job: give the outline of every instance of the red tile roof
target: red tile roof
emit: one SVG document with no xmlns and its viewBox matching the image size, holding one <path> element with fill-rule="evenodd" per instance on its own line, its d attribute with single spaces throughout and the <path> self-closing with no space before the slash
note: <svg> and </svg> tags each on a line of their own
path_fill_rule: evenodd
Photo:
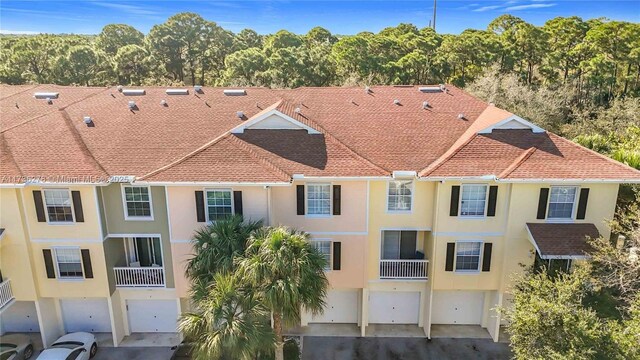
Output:
<svg viewBox="0 0 640 360">
<path fill-rule="evenodd" d="M 507 179 L 555 178 L 622 179 L 640 180 L 640 173 L 551 134 L 534 134 L 528 130 L 496 130 L 489 134 L 476 134 L 481 130 L 497 123 L 513 114 L 489 105 L 454 87 L 445 92 L 420 92 L 417 86 L 379 86 L 367 91 L 361 87 L 331 88 L 303 88 L 288 90 L 249 88 L 244 96 L 225 96 L 222 88 L 205 88 L 197 94 L 190 87 L 188 95 L 167 95 L 163 87 L 147 87 L 144 96 L 126 96 L 116 88 L 90 88 L 41 85 L 37 86 L 0 86 L 0 101 L 3 166 L 0 174 L 90 176 L 131 175 L 150 181 L 257 182 L 288 181 L 293 174 L 312 176 L 387 176 L 396 170 L 419 171 L 423 177 L 495 175 Z M 231 130 L 251 119 L 274 109 L 320 132 L 310 135 L 305 131 L 246 130 L 243 134 L 230 134 Z M 36 91 L 53 91 L 61 94 L 50 106 L 44 99 L 33 99 Z M 84 116 L 92 117 L 92 127 L 83 122 Z M 133 110 L 127 105 L 131 101 L 136 102 Z M 246 117 L 238 118 L 237 111 L 242 111 Z"/>
<path fill-rule="evenodd" d="M 540 254 L 543 259 L 552 258 L 564 258 L 587 255 L 591 248 L 587 241 L 589 238 L 594 239 L 600 236 L 599 232 L 594 224 L 586 223 L 574 224 L 540 223 L 527 223 L 526 226 Z"/>
</svg>

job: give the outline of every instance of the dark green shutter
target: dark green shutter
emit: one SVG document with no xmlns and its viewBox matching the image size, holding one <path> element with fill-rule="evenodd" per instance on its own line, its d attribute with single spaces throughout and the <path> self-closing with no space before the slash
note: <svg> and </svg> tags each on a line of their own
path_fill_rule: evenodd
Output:
<svg viewBox="0 0 640 360">
<path fill-rule="evenodd" d="M 460 186 L 452 186 L 451 193 L 450 212 L 450 216 L 458 216 L 458 211 L 460 192 Z"/>
<path fill-rule="evenodd" d="M 34 201 L 36 212 L 38 222 L 46 222 L 46 216 L 44 208 L 43 200 L 41 191 L 35 191 L 34 189 L 33 193 Z"/>
<path fill-rule="evenodd" d="M 297 215 L 304 215 L 305 213 L 305 193 L 304 195 L 305 190 L 305 186 L 303 185 L 297 185 L 296 188 L 296 193 L 297 211 Z"/>
<path fill-rule="evenodd" d="M 206 222 L 205 209 L 204 196 L 204 192 L 202 191 L 195 191 L 196 208 L 197 218 L 197 222 Z"/>
<path fill-rule="evenodd" d="M 589 190 L 588 188 L 584 188 L 580 190 L 580 195 L 578 203 L 577 216 L 575 217 L 579 220 L 584 220 L 586 216 L 587 204 L 588 202 Z"/>
<path fill-rule="evenodd" d="M 93 278 L 92 264 L 91 261 L 90 250 L 88 249 L 81 249 L 82 263 L 83 263 L 84 277 L 87 278 Z"/>
<path fill-rule="evenodd" d="M 341 213 L 341 185 L 333 185 L 333 215 L 340 215 Z"/>
<path fill-rule="evenodd" d="M 490 186 L 489 190 L 488 207 L 487 212 L 487 216 L 493 217 L 496 213 L 497 197 L 498 190 L 498 186 Z"/>
<path fill-rule="evenodd" d="M 453 271 L 454 262 L 455 250 L 455 243 L 447 243 L 446 258 L 445 271 Z"/>
<path fill-rule="evenodd" d="M 242 195 L 242 191 L 233 191 L 234 205 L 234 210 L 236 215 L 238 215 L 242 216 L 243 214 L 243 206 Z"/>
<path fill-rule="evenodd" d="M 52 279 L 56 278 L 55 268 L 54 267 L 52 253 L 51 249 L 43 249 L 43 254 L 47 278 Z"/>
<path fill-rule="evenodd" d="M 333 264 L 332 269 L 335 270 L 340 270 L 341 268 L 341 242 L 333 242 Z"/>
<path fill-rule="evenodd" d="M 493 243 L 484 243 L 484 247 L 482 265 L 482 272 L 486 272 L 490 271 L 491 264 L 492 244 Z"/>
<path fill-rule="evenodd" d="M 79 191 L 71 191 L 75 217 L 75 221 L 78 222 L 84 222 L 83 209 L 81 198 L 81 195 Z"/>
<path fill-rule="evenodd" d="M 546 217 L 547 204 L 549 193 L 549 188 L 541 188 L 540 190 L 538 207 L 537 214 L 537 219 L 545 219 Z"/>
</svg>

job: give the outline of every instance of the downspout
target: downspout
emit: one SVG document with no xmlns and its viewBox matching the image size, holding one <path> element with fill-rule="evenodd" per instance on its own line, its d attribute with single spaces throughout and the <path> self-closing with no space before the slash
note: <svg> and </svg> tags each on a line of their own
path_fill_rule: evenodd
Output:
<svg viewBox="0 0 640 360">
<path fill-rule="evenodd" d="M 268 226 L 272 226 L 272 195 L 271 188 L 270 186 L 266 186 L 264 187 L 267 193 L 267 214 L 266 223 Z"/>
</svg>

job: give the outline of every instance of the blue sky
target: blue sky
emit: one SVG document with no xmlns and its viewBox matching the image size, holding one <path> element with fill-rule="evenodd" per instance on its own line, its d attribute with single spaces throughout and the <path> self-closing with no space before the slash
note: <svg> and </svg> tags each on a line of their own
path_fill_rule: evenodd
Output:
<svg viewBox="0 0 640 360">
<path fill-rule="evenodd" d="M 361 31 L 377 31 L 388 26 L 394 26 L 402 22 L 409 22 L 421 27 L 428 25 L 433 9 L 433 0 L 412 1 L 338 0 L 329 1 L 279 0 L 244 1 L 236 0 L 184 0 L 180 1 L 112 0 L 75 1 L 1 0 L 0 5 L 0 33 L 31 33 L 36 32 L 97 34 L 104 25 L 111 23 L 124 23 L 132 25 L 146 34 L 154 24 L 161 23 L 175 13 L 187 11 L 200 13 L 205 19 L 214 21 L 226 29 L 237 32 L 244 28 L 251 28 L 263 34 L 272 33 L 282 28 L 298 33 L 304 33 L 314 26 L 322 26 L 337 34 L 354 34 Z M 605 0 L 598 1 L 544 0 L 505 0 L 499 1 L 477 0 L 438 0 L 437 30 L 441 33 L 458 33 L 467 28 L 485 28 L 492 19 L 503 13 L 510 13 L 536 25 L 542 25 L 546 20 L 559 16 L 579 16 L 585 19 L 601 17 L 617 20 L 640 22 L 640 0 L 615 1 Z"/>
</svg>

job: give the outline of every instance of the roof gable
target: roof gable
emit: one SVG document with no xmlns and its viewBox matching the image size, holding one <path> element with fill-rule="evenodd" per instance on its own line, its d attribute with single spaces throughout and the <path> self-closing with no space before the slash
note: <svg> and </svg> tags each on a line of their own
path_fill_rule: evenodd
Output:
<svg viewBox="0 0 640 360">
<path fill-rule="evenodd" d="M 233 134 L 242 134 L 246 129 L 263 130 L 306 130 L 308 134 L 321 134 L 318 130 L 311 127 L 295 119 L 281 110 L 285 108 L 290 108 L 282 99 L 274 104 L 253 116 L 244 123 L 229 131 Z"/>
<path fill-rule="evenodd" d="M 528 129 L 535 133 L 541 133 L 545 132 L 545 130 L 522 118 L 516 115 L 510 115 L 510 116 L 488 127 L 478 131 L 478 134 L 489 134 L 493 132 L 493 130 L 519 130 Z"/>
</svg>

